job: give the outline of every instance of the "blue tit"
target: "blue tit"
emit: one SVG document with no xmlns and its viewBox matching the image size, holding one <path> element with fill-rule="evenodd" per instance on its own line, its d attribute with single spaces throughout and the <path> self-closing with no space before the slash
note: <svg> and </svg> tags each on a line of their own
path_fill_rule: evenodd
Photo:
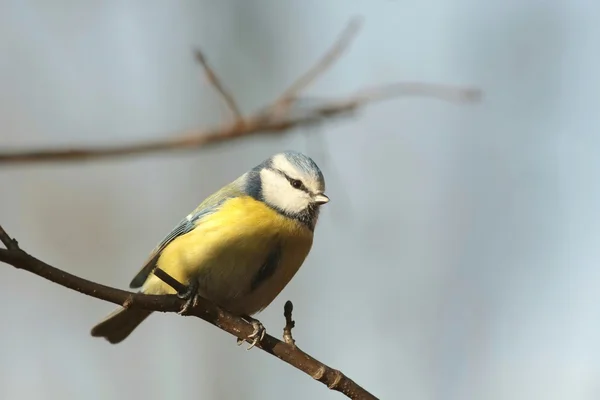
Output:
<svg viewBox="0 0 600 400">
<path fill-rule="evenodd" d="M 314 230 L 318 219 L 320 206 L 328 202 L 329 198 L 324 194 L 325 186 L 323 174 L 313 160 L 304 154 L 289 151 L 274 155 L 207 198 L 191 213 L 184 218 L 156 247 L 145 264 L 130 283 L 130 288 L 140 288 L 141 293 L 157 295 L 175 294 L 175 290 L 153 274 L 153 270 L 158 267 L 183 284 L 196 288 L 198 295 L 239 316 L 252 316 L 267 307 L 291 280 L 305 260 L 312 246 Z M 114 344 L 122 341 L 152 313 L 148 310 L 119 308 L 91 329 L 92 336 L 105 338 Z"/>
</svg>

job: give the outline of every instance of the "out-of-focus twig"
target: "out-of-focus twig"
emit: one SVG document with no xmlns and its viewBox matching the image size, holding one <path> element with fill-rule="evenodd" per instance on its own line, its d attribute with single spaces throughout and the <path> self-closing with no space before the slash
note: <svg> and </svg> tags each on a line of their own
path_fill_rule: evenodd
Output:
<svg viewBox="0 0 600 400">
<path fill-rule="evenodd" d="M 230 93 L 224 86 L 213 69 L 209 65 L 205 56 L 198 48 L 195 52 L 196 59 L 201 65 L 209 82 L 218 92 L 222 98 L 225 102 L 237 121 L 242 120 L 242 114 L 234 98 Z"/>
<path fill-rule="evenodd" d="M 85 161 L 179 150 L 191 150 L 255 134 L 280 133 L 293 128 L 315 124 L 337 116 L 346 116 L 374 101 L 409 95 L 413 96 L 417 95 L 464 103 L 478 101 L 481 92 L 474 88 L 465 88 L 423 83 L 398 83 L 367 90 L 361 90 L 347 97 L 321 101 L 307 107 L 298 107 L 302 97 L 300 92 L 327 70 L 342 54 L 348 47 L 356 36 L 361 25 L 361 20 L 355 17 L 347 26 L 333 45 L 316 64 L 303 74 L 272 102 L 258 112 L 244 116 L 241 112 L 234 98 L 226 89 L 201 52 L 196 52 L 196 58 L 202 66 L 209 81 L 224 100 L 235 117 L 234 121 L 211 129 L 191 131 L 175 137 L 125 144 L 51 149 L 47 148 L 8 151 L 0 151 L 0 165 L 16 163 L 63 162 Z"/>
<path fill-rule="evenodd" d="M 28 254 L 17 246 L 15 241 L 0 227 L 2 243 L 12 248 L 0 249 L 0 261 L 20 269 L 25 270 L 65 287 L 93 297 L 129 308 L 138 308 L 155 311 L 168 312 L 179 312 L 184 306 L 186 301 L 175 295 L 148 295 L 121 290 L 87 280 L 68 273 L 52 266 Z M 270 335 L 266 334 L 262 340 L 255 346 L 304 372 L 333 390 L 339 391 L 351 399 L 375 399 L 377 398 L 339 371 L 331 368 L 294 346 L 283 342 Z M 242 318 L 229 313 L 203 298 L 198 297 L 186 315 L 198 317 L 227 332 L 241 339 L 247 338 L 254 330 L 253 326 Z M 181 284 L 161 269 L 161 278 L 171 283 L 181 291 Z"/>
<path fill-rule="evenodd" d="M 317 63 L 288 87 L 274 103 L 284 107 L 288 105 L 294 101 L 302 90 L 306 89 L 309 85 L 329 68 L 343 53 L 350 45 L 358 33 L 362 25 L 362 18 L 354 17 L 348 24 L 331 47 L 320 59 Z"/>
</svg>

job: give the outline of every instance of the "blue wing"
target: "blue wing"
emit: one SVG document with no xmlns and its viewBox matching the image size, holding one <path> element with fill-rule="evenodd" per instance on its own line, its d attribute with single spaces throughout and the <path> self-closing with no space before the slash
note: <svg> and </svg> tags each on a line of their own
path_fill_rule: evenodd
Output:
<svg viewBox="0 0 600 400">
<path fill-rule="evenodd" d="M 231 184 L 226 186 L 205 200 L 190 214 L 179 222 L 175 228 L 157 245 L 144 265 L 130 283 L 130 288 L 138 288 L 142 286 L 154 268 L 161 253 L 174 239 L 193 230 L 202 218 L 217 211 L 226 200 L 243 195 L 242 187 L 244 175 Z"/>
<path fill-rule="evenodd" d="M 218 205 L 207 209 L 203 209 L 190 215 L 179 222 L 179 223 L 157 246 L 146 263 L 130 283 L 130 288 L 138 288 L 142 286 L 150 273 L 154 268 L 159 257 L 164 248 L 176 238 L 193 230 L 199 220 L 203 217 L 214 212 L 218 209 Z"/>
</svg>

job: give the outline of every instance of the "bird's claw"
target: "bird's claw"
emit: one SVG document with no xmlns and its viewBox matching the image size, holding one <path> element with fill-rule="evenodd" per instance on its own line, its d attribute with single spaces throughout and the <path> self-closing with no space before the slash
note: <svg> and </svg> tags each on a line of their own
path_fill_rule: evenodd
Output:
<svg viewBox="0 0 600 400">
<path fill-rule="evenodd" d="M 250 322 L 255 330 L 248 336 L 246 340 L 252 340 L 251 345 L 246 349 L 249 350 L 257 344 L 263 340 L 266 333 L 266 329 L 264 327 L 261 322 L 255 319 L 250 319 L 249 323 Z M 237 338 L 237 346 L 241 345 L 244 341 L 244 339 Z"/>
<path fill-rule="evenodd" d="M 182 293 L 178 293 L 177 296 L 182 299 L 185 299 L 186 301 L 184 305 L 178 313 L 178 314 L 184 316 L 189 314 L 189 310 L 197 306 L 198 302 L 198 282 L 194 281 L 188 285 L 186 291 Z"/>
</svg>

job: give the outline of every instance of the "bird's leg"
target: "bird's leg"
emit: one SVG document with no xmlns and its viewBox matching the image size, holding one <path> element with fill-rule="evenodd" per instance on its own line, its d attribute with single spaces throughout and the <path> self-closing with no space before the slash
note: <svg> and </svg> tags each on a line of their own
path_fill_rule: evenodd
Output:
<svg viewBox="0 0 600 400">
<path fill-rule="evenodd" d="M 193 279 L 188 285 L 185 292 L 177 294 L 179 298 L 187 300 L 182 308 L 178 313 L 180 315 L 188 315 L 189 310 L 197 305 L 198 301 L 198 288 L 199 284 L 197 279 Z"/>
<path fill-rule="evenodd" d="M 247 315 L 242 316 L 242 318 L 253 325 L 254 331 L 247 338 L 247 340 L 252 340 L 251 345 L 246 349 L 249 350 L 252 348 L 261 341 L 262 341 L 266 333 L 266 330 L 261 322 Z M 241 345 L 244 339 L 237 338 L 237 346 Z"/>
</svg>

